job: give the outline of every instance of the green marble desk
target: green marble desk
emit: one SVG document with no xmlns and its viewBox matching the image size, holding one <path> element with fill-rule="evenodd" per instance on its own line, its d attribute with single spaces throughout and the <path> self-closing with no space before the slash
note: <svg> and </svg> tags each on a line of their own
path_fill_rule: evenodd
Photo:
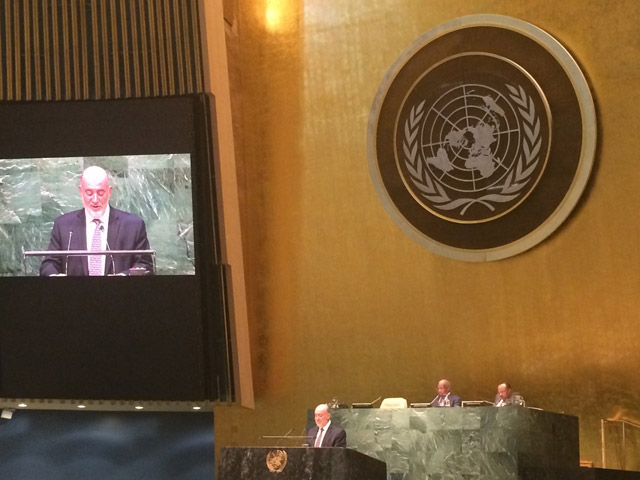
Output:
<svg viewBox="0 0 640 480">
<path fill-rule="evenodd" d="M 350 449 L 339 448 L 259 447 L 225 447 L 221 452 L 218 475 L 221 480 L 385 480 L 386 476 L 386 467 L 383 462 Z M 280 471 L 270 471 L 268 458 L 276 452 L 280 460 L 277 464 Z M 275 464 L 271 463 L 272 470 Z M 286 457 L 286 461 L 281 460 Z"/>
<path fill-rule="evenodd" d="M 332 421 L 346 429 L 349 448 L 356 450 L 386 462 L 389 479 L 416 480 L 472 479 L 478 480 L 575 478 L 579 469 L 579 437 L 577 417 L 517 406 L 500 407 L 485 407 L 406 409 L 337 409 L 332 411 Z"/>
</svg>

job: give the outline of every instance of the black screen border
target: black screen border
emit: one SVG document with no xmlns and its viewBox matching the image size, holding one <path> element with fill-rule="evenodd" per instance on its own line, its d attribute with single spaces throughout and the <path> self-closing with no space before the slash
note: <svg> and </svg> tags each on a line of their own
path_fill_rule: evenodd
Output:
<svg viewBox="0 0 640 480">
<path fill-rule="evenodd" d="M 178 286 L 173 301 L 196 306 L 188 318 L 166 318 L 164 324 L 177 329 L 182 325 L 189 333 L 189 340 L 181 342 L 179 332 L 174 332 L 176 349 L 171 352 L 174 357 L 181 354 L 194 360 L 178 362 L 169 358 L 165 348 L 170 329 L 159 330 L 152 318 L 137 318 L 131 325 L 149 329 L 148 333 L 126 328 L 118 330 L 113 334 L 143 341 L 145 348 L 137 348 L 133 342 L 121 352 L 95 351 L 94 369 L 85 371 L 73 367 L 84 359 L 74 357 L 73 351 L 60 355 L 60 365 L 49 365 L 56 355 L 43 355 L 20 340 L 27 331 L 43 345 L 59 351 L 65 348 L 64 334 L 55 330 L 65 320 L 60 312 L 44 319 L 20 318 L 21 308 L 17 301 L 3 302 L 0 308 L 0 394 L 5 397 L 22 398 L 100 398 L 119 399 L 232 401 L 234 396 L 231 369 L 231 345 L 227 305 L 229 266 L 221 263 L 221 243 L 214 164 L 217 154 L 214 98 L 209 93 L 183 96 L 145 99 L 41 102 L 0 102 L 0 158 L 29 158 L 87 156 L 141 155 L 189 153 L 191 157 L 196 269 L 194 284 L 183 290 Z M 10 278 L 0 278 L 0 298 L 38 300 L 29 296 L 29 289 L 36 293 L 47 287 L 45 282 L 61 282 L 69 287 L 67 298 L 83 302 L 73 294 L 73 279 L 24 278 L 17 282 Z M 125 285 L 107 278 L 92 278 L 88 288 L 116 292 Z M 47 382 L 50 392 L 36 381 L 43 369 L 50 375 L 59 375 L 59 382 Z M 101 342 L 99 338 L 90 338 L 91 345 L 127 345 L 127 338 L 113 338 Z M 96 316 L 93 321 L 106 323 L 121 310 L 115 309 Z M 117 279 L 122 282 L 158 282 L 161 277 Z M 110 371 L 108 356 L 117 354 L 121 360 Z M 33 316 L 34 310 L 25 308 L 21 314 Z M 145 308 L 136 308 L 137 316 L 145 316 Z M 154 350 L 154 336 L 163 336 Z M 105 390 L 104 378 L 109 378 L 111 386 Z M 32 328 L 25 330 L 25 322 L 32 322 Z M 182 276 L 176 276 L 170 281 L 180 282 Z M 63 389 L 50 387 L 56 384 L 64 385 Z M 156 316 L 158 308 L 149 308 Z M 108 329 L 98 329 L 103 336 Z M 173 317 L 177 310 L 169 307 Z"/>
</svg>

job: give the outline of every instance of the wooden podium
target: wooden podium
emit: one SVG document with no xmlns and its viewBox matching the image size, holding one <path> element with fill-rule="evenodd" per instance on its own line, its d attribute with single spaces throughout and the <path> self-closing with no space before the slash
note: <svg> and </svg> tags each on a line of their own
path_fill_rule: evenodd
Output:
<svg viewBox="0 0 640 480">
<path fill-rule="evenodd" d="M 346 448 L 273 447 L 228 447 L 222 449 L 218 472 L 220 480 L 261 480 L 265 479 L 292 480 L 386 480 L 386 464 L 365 454 Z"/>
</svg>

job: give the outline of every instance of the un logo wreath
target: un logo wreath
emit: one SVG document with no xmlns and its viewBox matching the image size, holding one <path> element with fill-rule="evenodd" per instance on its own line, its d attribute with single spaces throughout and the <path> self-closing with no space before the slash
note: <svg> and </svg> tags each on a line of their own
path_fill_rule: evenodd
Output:
<svg viewBox="0 0 640 480">
<path fill-rule="evenodd" d="M 424 100 L 411 108 L 410 113 L 404 124 L 405 133 L 403 147 L 405 158 L 405 165 L 410 174 L 412 182 L 425 198 L 435 207 L 442 210 L 452 210 L 460 208 L 460 215 L 463 216 L 468 208 L 475 204 L 482 205 L 492 211 L 496 210 L 491 202 L 502 203 L 509 202 L 519 197 L 524 186 L 528 184 L 534 171 L 537 167 L 542 143 L 540 137 L 540 120 L 536 113 L 535 105 L 532 98 L 526 94 L 522 86 L 515 87 L 507 84 L 510 98 L 516 103 L 522 122 L 524 133 L 524 137 L 522 141 L 522 150 L 517 161 L 502 184 L 491 188 L 498 189 L 499 193 L 489 193 L 477 198 L 464 197 L 452 199 L 438 180 L 432 177 L 425 160 L 420 153 L 418 135 L 424 115 Z"/>
<path fill-rule="evenodd" d="M 587 82 L 577 63 L 563 46 L 548 33 L 525 21 L 498 15 L 472 15 L 455 19 L 435 27 L 418 38 L 400 55 L 386 73 L 372 103 L 367 135 L 367 156 L 374 187 L 383 207 L 400 228 L 413 240 L 437 254 L 463 261 L 486 261 L 503 259 L 527 251 L 555 232 L 576 206 L 587 185 L 595 157 L 597 129 L 593 99 Z"/>
</svg>

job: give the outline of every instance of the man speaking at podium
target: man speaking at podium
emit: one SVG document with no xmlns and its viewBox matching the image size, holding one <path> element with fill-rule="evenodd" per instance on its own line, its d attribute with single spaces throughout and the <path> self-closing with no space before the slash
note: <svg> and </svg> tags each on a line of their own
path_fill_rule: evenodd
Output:
<svg viewBox="0 0 640 480">
<path fill-rule="evenodd" d="M 315 447 L 346 447 L 346 433 L 342 428 L 331 424 L 329 408 L 327 404 L 321 404 L 316 407 L 314 415 L 316 426 L 309 429 L 307 435 L 309 441 L 309 445 Z"/>
<path fill-rule="evenodd" d="M 48 250 L 60 251 L 69 250 L 93 250 L 97 251 L 118 250 L 149 250 L 149 244 L 144 221 L 135 215 L 110 207 L 109 201 L 113 188 L 109 183 L 109 177 L 105 170 L 96 166 L 90 166 L 83 172 L 79 189 L 84 208 L 60 216 L 54 220 Z M 128 275 L 130 268 L 143 269 L 147 272 L 153 272 L 153 265 L 149 255 L 144 256 L 131 254 L 127 255 L 52 256 L 45 257 L 40 267 L 40 276 L 102 276 L 107 274 Z"/>
</svg>

